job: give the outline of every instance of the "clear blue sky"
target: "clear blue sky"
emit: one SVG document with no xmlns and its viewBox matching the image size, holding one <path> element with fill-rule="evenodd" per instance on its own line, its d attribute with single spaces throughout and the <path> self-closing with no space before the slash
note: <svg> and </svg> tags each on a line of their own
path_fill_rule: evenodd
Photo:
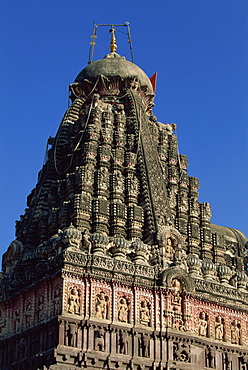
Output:
<svg viewBox="0 0 248 370">
<path fill-rule="evenodd" d="M 68 86 L 88 61 L 90 37 L 94 23 L 119 23 L 130 22 L 135 62 L 150 76 L 158 71 L 157 97 L 154 112 L 161 122 L 177 122 L 180 153 L 189 156 L 188 174 L 200 178 L 200 202 L 210 202 L 213 214 L 212 223 L 239 229 L 248 235 L 247 208 L 248 203 L 247 190 L 248 181 L 247 148 L 248 104 L 247 100 L 248 86 L 247 64 L 248 60 L 248 0 L 180 0 L 92 1 L 0 0 L 1 42 L 0 70 L 1 74 L 1 167 L 1 185 L 0 192 L 1 210 L 0 255 L 4 252 L 14 237 L 15 222 L 26 208 L 26 198 L 36 183 L 38 172 L 42 166 L 47 138 L 54 135 L 68 105 Z M 99 59 L 108 53 L 108 29 L 99 29 L 95 59 Z M 123 34 L 117 33 L 119 47 L 117 51 L 129 59 L 128 46 Z"/>
</svg>

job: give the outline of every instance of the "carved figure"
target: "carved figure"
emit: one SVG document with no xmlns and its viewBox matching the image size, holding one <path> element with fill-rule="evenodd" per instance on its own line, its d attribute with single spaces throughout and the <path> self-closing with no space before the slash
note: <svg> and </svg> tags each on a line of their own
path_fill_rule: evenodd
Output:
<svg viewBox="0 0 248 370">
<path fill-rule="evenodd" d="M 67 325 L 66 332 L 68 346 L 76 347 L 77 345 L 77 327 L 75 323 L 70 323 Z"/>
<path fill-rule="evenodd" d="M 223 354 L 223 370 L 231 370 L 231 364 L 230 355 L 226 352 L 224 353 Z"/>
<path fill-rule="evenodd" d="M 119 302 L 118 315 L 118 320 L 122 322 L 128 322 L 128 306 L 126 298 L 122 297 Z"/>
<path fill-rule="evenodd" d="M 201 312 L 200 317 L 199 334 L 201 336 L 207 336 L 207 332 L 208 326 L 207 316 L 205 312 Z"/>
<path fill-rule="evenodd" d="M 88 229 L 86 229 L 83 231 L 82 240 L 82 244 L 84 248 L 84 249 L 88 250 L 88 253 L 92 252 L 91 251 L 92 244 L 90 240 L 90 237 Z"/>
<path fill-rule="evenodd" d="M 148 335 L 146 334 L 142 334 L 141 337 L 141 342 L 142 356 L 145 357 L 149 357 L 149 353 L 150 339 Z"/>
<path fill-rule="evenodd" d="M 238 321 L 235 319 L 232 324 L 231 329 L 231 343 L 235 344 L 239 344 L 240 342 L 240 328 L 238 324 Z"/>
<path fill-rule="evenodd" d="M 44 297 L 45 296 L 41 295 L 38 300 L 38 310 L 37 308 L 38 314 L 38 322 L 42 321 L 43 320 L 45 315 L 45 310 Z"/>
<path fill-rule="evenodd" d="M 25 314 L 26 318 L 26 327 L 29 327 L 31 323 L 32 310 L 31 303 L 32 302 L 28 302 L 26 306 Z"/>
<path fill-rule="evenodd" d="M 150 320 L 150 310 L 147 302 L 146 301 L 142 301 L 140 305 L 140 323 L 144 325 L 149 326 Z"/>
<path fill-rule="evenodd" d="M 173 355 L 175 361 L 187 362 L 191 362 L 190 346 L 186 344 L 182 343 L 174 343 L 173 354 Z"/>
<path fill-rule="evenodd" d="M 224 334 L 224 327 L 221 316 L 217 316 L 216 318 L 215 333 L 215 338 L 218 340 L 223 340 Z"/>
<path fill-rule="evenodd" d="M 172 256 L 173 250 L 173 240 L 169 237 L 168 239 L 167 237 L 166 246 L 166 252 L 169 257 Z"/>
<path fill-rule="evenodd" d="M 206 367 L 213 368 L 215 368 L 215 355 L 214 351 L 211 347 L 207 347 L 206 352 Z"/>
<path fill-rule="evenodd" d="M 14 327 L 15 333 L 19 332 L 20 328 L 20 308 L 17 308 L 14 315 Z"/>
<path fill-rule="evenodd" d="M 181 295 L 180 297 L 181 289 L 181 282 L 177 279 L 173 279 L 171 285 L 172 285 L 173 295 L 173 303 L 179 305 L 181 302 Z"/>
<path fill-rule="evenodd" d="M 27 343 L 26 339 L 22 337 L 23 338 L 20 338 L 18 345 L 18 360 L 23 360 L 27 355 Z"/>
<path fill-rule="evenodd" d="M 102 319 L 106 319 L 107 317 L 107 304 L 106 297 L 104 292 L 100 292 L 100 293 L 97 297 L 96 301 L 95 316 L 98 318 Z"/>
<path fill-rule="evenodd" d="M 127 354 L 128 352 L 128 347 L 127 349 L 128 343 L 128 336 L 127 332 L 126 332 L 122 330 L 120 332 L 119 342 L 120 348 L 120 353 L 123 354 Z"/>
<path fill-rule="evenodd" d="M 176 248 L 174 255 L 174 261 L 175 265 L 180 266 L 182 268 L 187 269 L 186 257 L 187 257 L 185 250 L 183 249 L 181 245 L 178 245 Z"/>
<path fill-rule="evenodd" d="M 105 349 L 104 333 L 103 329 L 100 329 L 95 332 L 95 350 L 104 351 Z"/>
<path fill-rule="evenodd" d="M 76 287 L 73 287 L 70 292 L 70 294 L 68 300 L 68 312 L 74 314 L 80 314 L 80 300 L 78 291 Z"/>
<path fill-rule="evenodd" d="M 60 311 L 60 289 L 58 286 L 55 291 L 54 298 L 54 315 L 58 315 Z"/>
</svg>

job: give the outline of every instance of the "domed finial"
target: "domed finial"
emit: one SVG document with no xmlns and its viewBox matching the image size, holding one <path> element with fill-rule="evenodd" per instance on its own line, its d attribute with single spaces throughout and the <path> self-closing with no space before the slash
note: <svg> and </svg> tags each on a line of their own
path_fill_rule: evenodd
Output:
<svg viewBox="0 0 248 370">
<path fill-rule="evenodd" d="M 117 48 L 116 40 L 115 35 L 115 33 L 116 29 L 112 26 L 112 27 L 109 32 L 110 32 L 112 36 L 111 35 L 110 49 L 111 54 L 112 52 L 116 52 Z"/>
</svg>

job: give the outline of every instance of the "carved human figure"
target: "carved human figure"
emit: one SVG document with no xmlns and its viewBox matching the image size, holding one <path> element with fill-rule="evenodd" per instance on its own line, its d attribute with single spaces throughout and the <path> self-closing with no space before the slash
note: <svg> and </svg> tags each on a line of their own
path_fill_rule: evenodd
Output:
<svg viewBox="0 0 248 370">
<path fill-rule="evenodd" d="M 128 322 L 128 306 L 127 301 L 125 297 L 121 297 L 119 301 L 118 314 L 118 320 L 122 322 Z"/>
<path fill-rule="evenodd" d="M 231 343 L 235 344 L 239 344 L 240 342 L 240 328 L 237 320 L 236 319 L 232 322 L 231 329 Z"/>
<path fill-rule="evenodd" d="M 210 347 L 208 346 L 206 349 L 205 355 L 206 357 L 206 367 L 213 368 L 215 368 L 215 355 L 214 350 Z"/>
<path fill-rule="evenodd" d="M 18 360 L 23 360 L 27 355 L 27 343 L 26 339 L 22 337 L 22 339 L 21 337 L 18 343 Z"/>
<path fill-rule="evenodd" d="M 208 325 L 207 316 L 205 312 L 201 312 L 200 315 L 199 333 L 200 336 L 207 336 Z"/>
<path fill-rule="evenodd" d="M 29 327 L 31 323 L 32 309 L 31 302 L 28 302 L 26 306 L 25 312 L 26 322 L 26 327 Z"/>
<path fill-rule="evenodd" d="M 105 349 L 104 332 L 104 330 L 102 329 L 100 329 L 95 332 L 95 350 L 104 351 Z"/>
<path fill-rule="evenodd" d="M 231 370 L 231 364 L 230 355 L 226 352 L 224 353 L 223 354 L 223 370 Z"/>
<path fill-rule="evenodd" d="M 45 307 L 44 296 L 42 295 L 41 294 L 38 300 L 38 306 L 37 310 L 38 314 L 38 322 L 42 321 L 44 319 L 45 313 Z"/>
<path fill-rule="evenodd" d="M 218 340 L 223 340 L 224 334 L 224 327 L 221 316 L 217 316 L 216 318 L 215 331 L 215 338 Z"/>
<path fill-rule="evenodd" d="M 98 318 L 102 319 L 106 319 L 107 317 L 107 302 L 106 297 L 104 292 L 100 292 L 97 296 L 96 299 L 95 316 Z"/>
<path fill-rule="evenodd" d="M 149 306 L 147 301 L 141 301 L 140 306 L 140 323 L 144 325 L 149 326 L 150 320 L 150 311 Z"/>
<path fill-rule="evenodd" d="M 75 323 L 69 323 L 67 326 L 66 330 L 67 340 L 68 346 L 76 347 L 77 345 L 77 327 Z"/>
<path fill-rule="evenodd" d="M 167 238 L 166 245 L 166 253 L 168 257 L 172 256 L 173 252 L 173 242 L 172 238 L 168 237 L 170 238 Z"/>
<path fill-rule="evenodd" d="M 127 349 L 128 341 L 128 335 L 126 331 L 121 330 L 120 333 L 119 339 L 120 351 L 121 354 L 127 354 L 128 352 L 128 347 Z"/>
<path fill-rule="evenodd" d="M 89 231 L 90 230 L 86 229 L 83 231 L 82 238 L 82 244 L 83 248 L 87 250 L 89 254 L 91 252 L 92 242 L 91 244 L 90 238 Z"/>
<path fill-rule="evenodd" d="M 19 332 L 20 328 L 20 308 L 17 308 L 14 314 L 14 327 L 15 333 Z"/>
<path fill-rule="evenodd" d="M 181 283 L 178 279 L 174 278 L 176 279 L 173 279 L 171 284 L 173 293 L 173 303 L 179 305 L 181 302 L 181 296 L 180 294 L 182 289 L 181 287 Z"/>
<path fill-rule="evenodd" d="M 180 244 L 176 248 L 174 255 L 174 261 L 175 265 L 179 266 L 183 268 L 187 268 L 186 259 L 187 256 L 185 251 Z"/>
<path fill-rule="evenodd" d="M 58 315 L 60 311 L 60 303 L 61 299 L 60 294 L 60 289 L 61 288 L 57 287 L 54 294 L 54 315 Z"/>
<path fill-rule="evenodd" d="M 68 300 L 68 312 L 74 314 L 80 314 L 80 300 L 78 291 L 76 287 L 72 287 L 74 288 L 71 288 Z"/>
<path fill-rule="evenodd" d="M 148 335 L 146 334 L 142 334 L 141 337 L 141 342 L 142 356 L 145 357 L 149 357 L 149 351 L 150 339 Z"/>
</svg>

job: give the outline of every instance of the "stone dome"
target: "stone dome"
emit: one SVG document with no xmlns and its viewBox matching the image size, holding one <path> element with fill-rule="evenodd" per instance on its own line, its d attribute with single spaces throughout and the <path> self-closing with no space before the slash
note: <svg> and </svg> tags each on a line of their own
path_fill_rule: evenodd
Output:
<svg viewBox="0 0 248 370">
<path fill-rule="evenodd" d="M 142 86 L 147 86 L 149 91 L 149 92 L 153 93 L 153 89 L 150 80 L 143 70 L 132 62 L 126 60 L 125 57 L 121 57 L 118 53 L 112 52 L 100 60 L 92 62 L 81 71 L 76 78 L 74 82 L 81 82 L 86 79 L 92 82 L 95 82 L 98 76 L 102 75 L 108 78 L 119 76 L 124 79 L 128 77 L 138 77 Z"/>
</svg>

